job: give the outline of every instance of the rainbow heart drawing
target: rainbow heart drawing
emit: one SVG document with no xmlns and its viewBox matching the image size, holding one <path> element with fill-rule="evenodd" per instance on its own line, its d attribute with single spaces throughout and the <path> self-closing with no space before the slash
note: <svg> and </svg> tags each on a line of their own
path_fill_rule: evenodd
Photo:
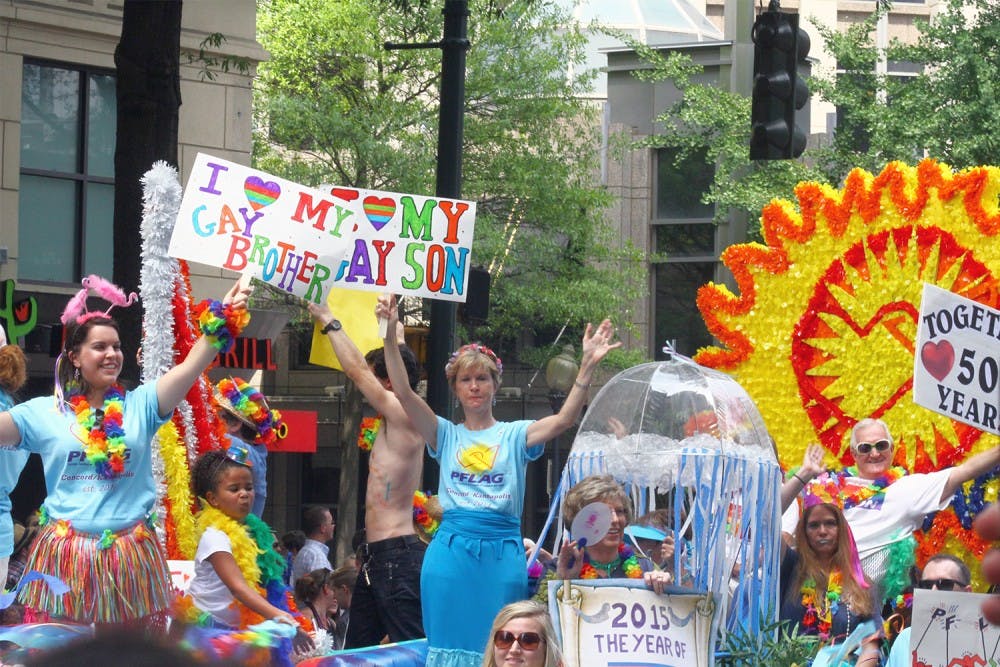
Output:
<svg viewBox="0 0 1000 667">
<path fill-rule="evenodd" d="M 391 219 L 396 209 L 396 203 L 390 198 L 381 198 L 374 196 L 368 196 L 363 201 L 363 206 L 365 214 L 376 231 L 380 231 Z"/>
<path fill-rule="evenodd" d="M 245 194 L 252 208 L 256 211 L 271 204 L 278 199 L 281 193 L 281 188 L 276 182 L 270 181 L 265 181 L 261 178 L 257 176 L 250 176 L 245 180 L 244 189 Z"/>
</svg>

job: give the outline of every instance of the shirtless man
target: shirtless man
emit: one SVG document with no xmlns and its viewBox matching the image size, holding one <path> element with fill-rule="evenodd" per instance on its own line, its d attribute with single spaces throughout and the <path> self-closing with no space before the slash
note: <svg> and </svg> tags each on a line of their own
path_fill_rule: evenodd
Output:
<svg viewBox="0 0 1000 667">
<path fill-rule="evenodd" d="M 381 349 L 372 351 L 365 358 L 347 335 L 327 306 L 309 303 L 309 311 L 327 337 L 347 376 L 351 379 L 382 418 L 370 455 L 365 504 L 365 528 L 367 541 L 358 549 L 362 559 L 352 598 L 350 619 L 345 644 L 347 649 L 376 645 L 387 635 L 392 642 L 424 637 L 420 596 L 420 573 L 425 547 L 415 533 L 413 525 L 413 496 L 421 480 L 424 442 L 420 434 L 414 429 L 392 390 Z M 412 352 L 403 346 L 409 382 L 414 388 L 419 378 L 417 362 Z"/>
</svg>

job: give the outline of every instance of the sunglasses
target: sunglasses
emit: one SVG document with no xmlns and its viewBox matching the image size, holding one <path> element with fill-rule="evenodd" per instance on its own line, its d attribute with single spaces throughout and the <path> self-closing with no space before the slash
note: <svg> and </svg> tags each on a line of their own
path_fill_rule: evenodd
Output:
<svg viewBox="0 0 1000 667">
<path fill-rule="evenodd" d="M 960 587 L 964 588 L 967 584 L 948 578 L 941 578 L 937 579 L 921 579 L 917 584 L 918 587 L 922 589 L 931 589 L 935 587 L 939 590 L 946 591 L 951 591 Z"/>
<path fill-rule="evenodd" d="M 868 442 L 859 443 L 856 447 L 857 452 L 864 454 L 869 454 L 873 448 L 878 451 L 881 452 L 888 450 L 891 446 L 890 441 L 882 439 L 874 443 L 866 443 Z"/>
<path fill-rule="evenodd" d="M 515 641 L 525 650 L 532 650 L 537 649 L 542 641 L 542 637 L 537 632 L 523 632 L 517 635 L 508 631 L 498 630 L 494 635 L 493 640 L 495 648 L 504 649 L 509 649 Z"/>
</svg>

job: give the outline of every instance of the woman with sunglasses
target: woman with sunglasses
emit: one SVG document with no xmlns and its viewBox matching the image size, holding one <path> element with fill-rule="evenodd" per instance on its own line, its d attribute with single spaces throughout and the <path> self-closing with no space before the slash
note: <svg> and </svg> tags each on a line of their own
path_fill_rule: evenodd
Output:
<svg viewBox="0 0 1000 667">
<path fill-rule="evenodd" d="M 800 634 L 817 636 L 824 644 L 833 645 L 844 641 L 859 624 L 872 620 L 878 630 L 863 640 L 860 654 L 854 664 L 866 667 L 877 667 L 882 659 L 880 646 L 882 621 L 879 602 L 873 587 L 862 572 L 851 532 L 839 507 L 813 499 L 815 503 L 805 509 L 795 535 L 796 549 L 785 549 L 781 567 L 780 619 L 796 625 Z"/>
<path fill-rule="evenodd" d="M 563 660 L 562 653 L 547 608 L 536 601 L 521 601 L 509 604 L 502 608 L 495 618 L 490 633 L 490 638 L 485 649 L 481 667 L 502 667 L 512 665 L 523 667 L 561 667 Z"/>
<path fill-rule="evenodd" d="M 582 340 L 582 355 L 579 373 L 559 413 L 534 421 L 497 422 L 493 414 L 493 404 L 501 382 L 502 362 L 492 350 L 478 343 L 464 345 L 454 353 L 444 370 L 451 389 L 461 405 L 462 421 L 456 423 L 438 416 L 409 385 L 395 333 L 384 338 L 386 367 L 395 393 L 412 423 L 425 440 L 429 454 L 441 464 L 438 498 L 444 511 L 442 523 L 427 550 L 421 573 L 421 600 L 424 626 L 429 644 L 427 667 L 476 667 L 482 659 L 482 638 L 498 610 L 508 603 L 528 597 L 528 580 L 520 524 L 523 509 L 527 463 L 542 456 L 546 444 L 571 427 L 581 413 L 595 369 L 609 351 L 622 345 L 612 341 L 615 329 L 607 318 L 596 329 L 587 324 Z M 398 314 L 394 296 L 381 294 L 375 314 L 387 320 L 388 332 L 395 332 Z M 456 622 L 455 610 L 461 610 L 461 623 Z"/>
<path fill-rule="evenodd" d="M 831 471 L 812 479 L 807 475 L 801 476 L 805 494 L 818 496 L 841 507 L 854 535 L 865 572 L 879 590 L 883 600 L 894 598 L 910 584 L 909 571 L 914 562 L 915 541 L 911 534 L 922 524 L 926 514 L 946 508 L 962 484 L 991 470 L 1000 463 L 1000 447 L 994 447 L 973 456 L 957 466 L 923 474 L 908 474 L 905 468 L 893 465 L 897 452 L 887 424 L 879 419 L 866 418 L 858 421 L 851 432 L 850 449 L 856 464 L 840 471 Z M 796 511 L 789 510 L 783 517 L 782 530 L 793 534 L 798 520 Z M 910 449 L 922 446 L 910 444 Z"/>
</svg>

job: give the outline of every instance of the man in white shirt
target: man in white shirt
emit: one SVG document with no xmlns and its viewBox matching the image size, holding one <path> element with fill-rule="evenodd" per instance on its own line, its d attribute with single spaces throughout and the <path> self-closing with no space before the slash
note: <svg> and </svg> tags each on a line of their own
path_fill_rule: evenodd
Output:
<svg viewBox="0 0 1000 667">
<path fill-rule="evenodd" d="M 839 472 L 829 471 L 813 479 L 810 472 L 797 478 L 804 486 L 804 493 L 841 506 L 853 533 L 865 573 L 881 590 L 884 598 L 896 596 L 907 583 L 906 575 L 913 563 L 914 551 L 913 531 L 919 527 L 928 513 L 944 509 L 963 483 L 984 474 L 1000 464 L 1000 447 L 981 452 L 956 466 L 925 474 L 909 474 L 901 467 L 892 467 L 894 448 L 888 426 L 882 420 L 867 418 L 859 421 L 852 430 L 850 446 L 856 464 Z M 796 505 L 784 513 L 782 530 L 793 535 L 800 514 Z"/>
<path fill-rule="evenodd" d="M 323 568 L 332 569 L 329 557 L 329 548 L 326 543 L 333 538 L 335 526 L 331 511 L 327 508 L 322 506 L 310 506 L 303 512 L 303 530 L 307 537 L 305 544 L 293 559 L 291 581 L 293 587 L 297 579 L 314 570 Z"/>
</svg>

